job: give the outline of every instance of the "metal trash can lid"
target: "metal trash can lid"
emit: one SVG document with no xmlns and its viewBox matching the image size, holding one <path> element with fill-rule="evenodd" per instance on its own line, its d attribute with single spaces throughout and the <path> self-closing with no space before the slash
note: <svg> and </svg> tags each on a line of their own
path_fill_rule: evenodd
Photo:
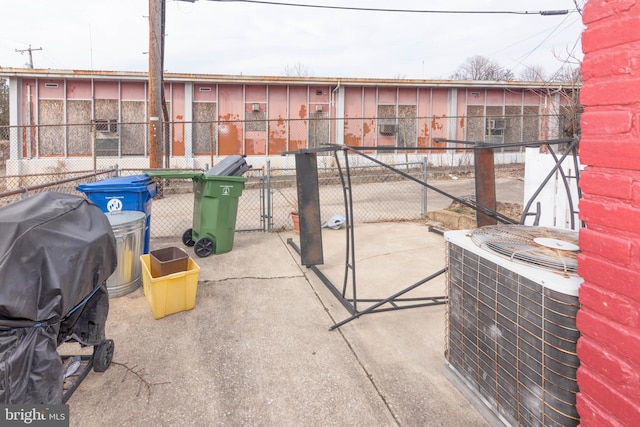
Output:
<svg viewBox="0 0 640 427">
<path fill-rule="evenodd" d="M 123 210 L 119 211 L 113 211 L 104 214 L 107 216 L 112 227 L 116 226 L 115 227 L 134 222 L 141 220 L 144 222 L 146 216 L 144 212 L 136 211 L 132 211 Z"/>
</svg>

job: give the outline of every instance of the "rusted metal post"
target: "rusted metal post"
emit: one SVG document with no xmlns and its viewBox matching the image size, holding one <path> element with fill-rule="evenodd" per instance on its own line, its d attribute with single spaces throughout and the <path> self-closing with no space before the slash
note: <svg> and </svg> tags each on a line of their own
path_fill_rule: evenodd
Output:
<svg viewBox="0 0 640 427">
<path fill-rule="evenodd" d="M 317 165 L 317 153 L 300 153 L 295 155 L 296 172 L 297 196 L 300 230 L 301 263 L 306 266 L 323 264 L 322 232 L 321 227 L 319 196 L 319 183 Z"/>
<path fill-rule="evenodd" d="M 495 168 L 494 163 L 494 153 L 492 149 L 488 148 L 482 148 L 485 142 L 479 142 L 474 150 L 475 162 L 475 175 L 476 197 L 476 202 L 480 205 L 490 209 L 496 212 Z M 497 219 L 487 215 L 476 209 L 477 226 L 480 227 L 488 225 L 497 225 Z"/>
</svg>

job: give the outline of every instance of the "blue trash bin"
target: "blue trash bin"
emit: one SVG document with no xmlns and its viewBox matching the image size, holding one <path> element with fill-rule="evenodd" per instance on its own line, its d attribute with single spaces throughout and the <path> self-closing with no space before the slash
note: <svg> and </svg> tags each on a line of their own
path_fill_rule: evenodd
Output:
<svg viewBox="0 0 640 427">
<path fill-rule="evenodd" d="M 88 199 L 98 206 L 104 213 L 121 210 L 130 210 L 144 212 L 146 217 L 144 240 L 144 255 L 149 252 L 150 227 L 152 198 L 157 194 L 157 185 L 146 173 L 141 175 L 127 176 L 106 179 L 96 182 L 83 184 L 78 186 L 77 190 L 84 193 Z"/>
</svg>

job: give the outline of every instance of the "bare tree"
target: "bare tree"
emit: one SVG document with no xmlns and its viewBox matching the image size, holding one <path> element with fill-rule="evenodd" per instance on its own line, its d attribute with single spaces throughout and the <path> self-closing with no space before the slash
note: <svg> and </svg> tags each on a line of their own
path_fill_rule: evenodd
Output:
<svg viewBox="0 0 640 427">
<path fill-rule="evenodd" d="M 312 77 L 313 73 L 308 69 L 308 67 L 300 62 L 295 63 L 297 64 L 291 65 L 287 64 L 284 68 L 282 72 L 282 76 L 295 77 Z"/>
<path fill-rule="evenodd" d="M 578 84 L 582 83 L 580 68 L 581 67 L 569 64 L 566 64 L 558 70 L 551 76 L 550 80 L 555 81 L 562 82 L 566 82 Z"/>
<path fill-rule="evenodd" d="M 500 65 L 494 60 L 478 55 L 466 59 L 466 62 L 459 66 L 457 70 L 450 77 L 455 80 L 474 80 L 509 81 L 514 79 L 514 75 L 512 71 L 505 68 Z"/>
<path fill-rule="evenodd" d="M 526 66 L 526 68 L 520 72 L 518 76 L 520 80 L 525 81 L 536 81 L 541 82 L 546 80 L 546 73 L 543 67 L 539 65 L 534 65 L 532 66 Z"/>
</svg>

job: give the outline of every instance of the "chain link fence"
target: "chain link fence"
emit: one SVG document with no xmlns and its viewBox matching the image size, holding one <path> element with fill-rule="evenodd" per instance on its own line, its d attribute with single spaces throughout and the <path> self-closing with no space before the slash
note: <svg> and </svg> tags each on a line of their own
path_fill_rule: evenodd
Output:
<svg viewBox="0 0 640 427">
<path fill-rule="evenodd" d="M 165 124 L 163 135 L 164 147 L 163 168 L 204 171 L 228 155 L 244 154 L 255 165 L 245 175 L 248 179 L 239 202 L 236 230 L 282 231 L 294 228 L 290 213 L 296 209 L 296 183 L 293 156 L 283 155 L 299 149 L 316 148 L 334 142 L 336 119 L 272 120 L 255 119 L 241 121 L 177 122 Z M 14 127 L 0 127 L 0 207 L 41 190 L 81 194 L 75 189 L 78 185 L 110 177 L 142 174 L 149 164 L 147 123 L 119 123 L 115 120 L 68 126 L 52 125 Z M 447 117 L 386 117 L 380 126 L 375 125 L 382 119 L 344 119 L 345 144 L 362 148 L 363 152 L 391 161 L 392 165 L 422 182 L 427 179 L 427 174 L 439 169 L 445 174 L 473 169 L 473 154 L 462 149 L 464 145 L 442 142 L 435 138 L 445 136 L 447 127 L 462 121 Z M 426 216 L 426 190 L 424 186 L 402 177 L 394 172 L 352 155 L 356 161 L 350 162 L 351 190 L 355 223 L 364 222 L 417 220 Z M 159 191 L 152 204 L 151 233 L 153 237 L 179 237 L 192 226 L 194 199 L 191 179 L 163 179 L 158 181 Z M 493 142 L 501 135 L 504 143 L 539 138 L 542 116 L 524 117 L 518 116 L 499 123 L 485 116 L 466 120 L 467 131 L 483 141 L 483 135 Z M 337 214 L 345 215 L 344 192 L 335 157 L 325 153 L 318 156 L 319 190 L 322 222 Z M 509 147 L 496 154 L 521 154 L 522 149 Z M 375 147 L 384 147 L 383 154 L 377 154 Z M 505 161 L 521 162 L 517 156 Z M 427 152 L 417 149 L 430 148 Z"/>
<path fill-rule="evenodd" d="M 424 187 L 382 167 L 369 166 L 350 169 L 354 222 L 401 221 L 422 219 L 426 214 L 426 195 Z M 281 231 L 294 229 L 291 214 L 297 207 L 297 189 L 294 169 L 270 169 L 269 164 L 264 168 L 250 170 L 246 175 L 248 179 L 239 201 L 236 223 L 236 231 Z M 158 194 L 153 198 L 151 214 L 151 237 L 179 237 L 192 226 L 194 211 L 193 182 L 189 179 L 160 179 L 158 183 Z M 0 207 L 37 193 L 51 191 L 82 195 L 76 188 L 82 184 L 116 176 L 128 176 L 141 174 L 144 170 L 110 168 L 102 171 L 80 172 L 76 174 L 47 174 L 0 177 L 0 188 L 6 188 L 8 181 L 20 180 L 19 188 L 9 191 L 0 191 Z M 334 215 L 345 215 L 344 188 L 337 168 L 319 168 L 319 193 L 322 222 Z M 426 179 L 426 163 L 416 163 L 395 166 L 421 180 Z"/>
</svg>

